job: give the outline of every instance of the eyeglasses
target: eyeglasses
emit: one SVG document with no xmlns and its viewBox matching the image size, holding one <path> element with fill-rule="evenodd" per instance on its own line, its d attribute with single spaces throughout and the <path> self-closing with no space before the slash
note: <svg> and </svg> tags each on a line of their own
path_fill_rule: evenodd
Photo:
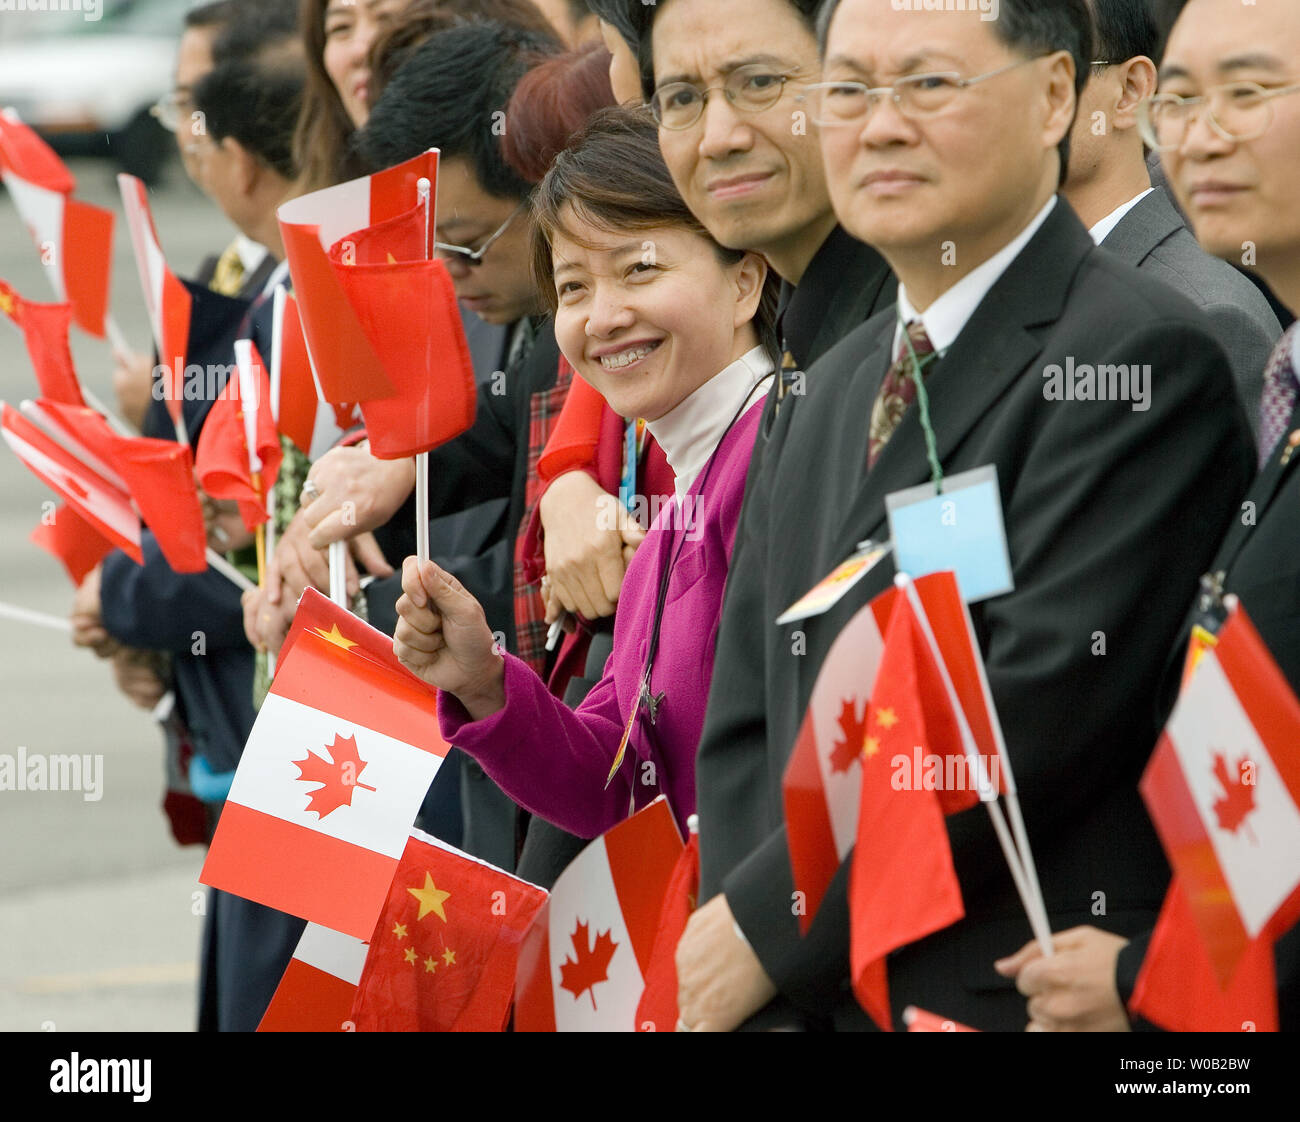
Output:
<svg viewBox="0 0 1300 1122">
<path fill-rule="evenodd" d="M 166 131 L 174 133 L 179 130 L 186 107 L 192 104 L 190 92 L 174 90 L 165 94 L 153 105 L 149 109 L 149 113 Z"/>
<path fill-rule="evenodd" d="M 861 124 L 884 96 L 888 93 L 901 116 L 913 119 L 934 115 L 946 109 L 959 92 L 1046 56 L 1027 59 L 1022 59 L 986 73 L 968 79 L 955 72 L 918 74 L 901 78 L 891 86 L 871 87 L 859 82 L 824 82 L 809 86 L 806 95 L 810 103 L 810 117 L 821 127 L 837 127 Z"/>
<path fill-rule="evenodd" d="M 505 220 L 477 249 L 440 242 L 435 242 L 435 248 L 443 257 L 457 261 L 469 267 L 475 267 L 481 264 L 487 252 L 504 233 L 514 220 L 527 205 L 526 199 Z"/>
<path fill-rule="evenodd" d="M 739 67 L 732 71 L 721 86 L 702 89 L 688 82 L 670 83 L 654 91 L 650 104 L 654 118 L 661 127 L 673 130 L 689 129 L 700 119 L 710 93 L 720 88 L 728 102 L 739 111 L 749 113 L 760 112 L 776 104 L 781 97 L 787 82 L 797 79 L 796 75 L 776 72 L 767 66 L 755 64 Z"/>
<path fill-rule="evenodd" d="M 1145 143 L 1157 152 L 1170 152 L 1183 146 L 1191 122 L 1200 116 L 1201 110 L 1208 104 L 1210 127 L 1227 141 L 1242 142 L 1259 139 L 1272 123 L 1274 98 L 1300 91 L 1300 84 L 1268 89 L 1252 82 L 1238 82 L 1211 88 L 1203 95 L 1188 97 L 1170 93 L 1158 93 L 1143 101 L 1138 108 L 1139 130 Z"/>
</svg>

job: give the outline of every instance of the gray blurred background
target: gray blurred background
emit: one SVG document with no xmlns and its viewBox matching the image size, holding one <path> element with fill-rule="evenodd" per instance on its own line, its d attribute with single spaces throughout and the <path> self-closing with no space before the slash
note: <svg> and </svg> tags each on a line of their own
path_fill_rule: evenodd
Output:
<svg viewBox="0 0 1300 1122">
<path fill-rule="evenodd" d="M 149 717 L 116 693 L 107 665 L 72 647 L 66 634 L 0 618 L 0 755 L 72 753 L 103 755 L 103 797 L 88 803 L 79 792 L 0 792 L 0 1031 L 188 1030 L 194 1027 L 202 894 L 197 878 L 203 855 L 199 847 L 177 847 L 160 808 L 164 783 L 160 733 Z M 123 152 L 75 132 L 98 112 L 120 115 L 128 126 L 169 84 L 172 50 L 188 0 L 144 0 L 136 4 L 104 5 L 104 18 L 92 23 L 76 13 L 0 12 L 0 107 L 14 104 L 64 150 L 95 153 L 68 158 L 81 197 L 118 213 L 111 307 L 132 346 L 147 349 L 149 332 L 114 178 Z M 0 601 L 65 617 L 73 591 L 60 565 L 26 540 L 51 494 L 4 448 L 0 448 Z M 234 231 L 187 180 L 174 160 L 150 171 L 154 214 L 164 249 L 177 272 L 190 275 L 203 257 L 224 247 Z M 30 300 L 54 299 L 32 245 L 9 198 L 0 189 L 0 276 Z M 0 315 L 0 397 L 12 404 L 37 394 L 35 381 L 18 331 Z M 73 328 L 73 350 L 82 382 L 103 400 L 112 401 L 110 348 Z M 99 74 L 107 66 L 118 79 L 97 78 L 101 107 L 86 104 L 77 75 Z M 40 57 L 36 78 L 12 62 Z"/>
</svg>

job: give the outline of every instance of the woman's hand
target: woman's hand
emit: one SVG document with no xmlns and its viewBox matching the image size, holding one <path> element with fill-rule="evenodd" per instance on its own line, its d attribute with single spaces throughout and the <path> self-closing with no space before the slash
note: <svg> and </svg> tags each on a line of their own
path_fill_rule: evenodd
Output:
<svg viewBox="0 0 1300 1122">
<path fill-rule="evenodd" d="M 145 710 L 153 710 L 166 692 L 167 686 L 155 669 L 156 661 L 150 652 L 122 647 L 111 656 L 111 663 L 117 688 L 136 706 Z"/>
<path fill-rule="evenodd" d="M 200 505 L 204 518 L 208 546 L 220 552 L 238 551 L 253 542 L 256 533 L 247 529 L 239 512 L 238 504 L 231 500 L 217 500 L 200 491 Z"/>
<path fill-rule="evenodd" d="M 505 707 L 504 664 L 480 604 L 457 579 L 431 562 L 420 564 L 414 556 L 404 561 L 402 585 L 404 594 L 397 603 L 398 622 L 393 649 L 401 662 L 426 684 L 456 696 L 474 721 L 482 720 Z"/>
<path fill-rule="evenodd" d="M 118 649 L 118 645 L 103 626 L 101 616 L 101 569 L 97 565 L 85 577 L 76 591 L 70 615 L 72 640 L 75 645 L 93 650 L 97 657 L 108 658 Z"/>
<path fill-rule="evenodd" d="M 114 365 L 111 376 L 114 391 L 122 416 L 138 429 L 142 428 L 153 398 L 153 368 L 150 354 L 121 350 L 115 347 L 113 351 Z"/>
<path fill-rule="evenodd" d="M 271 604 L 265 589 L 255 587 L 245 591 L 241 598 L 246 636 L 255 650 L 278 655 L 291 625 L 295 609 L 286 611 L 286 605 L 276 606 Z"/>
<path fill-rule="evenodd" d="M 303 509 L 309 544 L 320 551 L 333 542 L 347 540 L 386 524 L 401 507 L 415 485 L 414 463 L 413 459 L 379 460 L 362 447 L 339 447 L 328 452 L 312 465 L 307 479 L 315 489 L 315 496 Z"/>
<path fill-rule="evenodd" d="M 645 534 L 616 499 L 585 472 L 575 470 L 555 479 L 544 493 L 538 508 L 544 531 L 544 546 L 547 577 L 547 623 L 553 622 L 564 611 L 577 613 L 592 621 L 614 614 L 628 562 Z"/>
<path fill-rule="evenodd" d="M 1015 978 L 1018 991 L 1028 998 L 1029 1031 L 1130 1031 L 1131 1026 L 1116 988 L 1116 963 L 1120 950 L 1129 943 L 1127 939 L 1087 925 L 1053 935 L 1055 954 L 1049 958 L 1044 957 L 1036 941 L 1029 942 L 1015 954 L 995 962 L 995 968 L 1002 976 Z"/>
</svg>

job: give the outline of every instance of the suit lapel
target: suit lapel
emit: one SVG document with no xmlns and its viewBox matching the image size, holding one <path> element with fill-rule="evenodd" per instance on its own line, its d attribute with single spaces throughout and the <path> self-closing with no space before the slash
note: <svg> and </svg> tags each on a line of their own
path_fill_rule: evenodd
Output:
<svg viewBox="0 0 1300 1122">
<path fill-rule="evenodd" d="M 1102 242 L 1103 248 L 1137 267 L 1163 242 L 1184 226 L 1182 219 L 1172 205 L 1165 191 L 1157 187 L 1128 212 Z"/>
<path fill-rule="evenodd" d="M 1292 454 L 1285 465 L 1283 461 L 1290 432 L 1300 429 L 1300 407 L 1298 405 L 1279 445 L 1249 491 L 1244 501 L 1255 503 L 1254 522 L 1248 526 L 1240 517 L 1235 518 L 1221 546 L 1213 566 L 1215 571 L 1227 570 L 1232 566 L 1250 537 L 1251 532 L 1290 474 L 1300 467 L 1300 455 Z"/>
<path fill-rule="evenodd" d="M 1032 329 L 1059 319 L 1073 278 L 1084 257 L 1095 247 L 1072 210 L 1060 199 L 1040 230 L 989 291 L 966 326 L 926 382 L 939 459 L 945 465 L 975 425 L 1019 378 L 1042 348 Z M 862 421 L 860 472 L 865 473 L 850 508 L 836 552 L 845 554 L 864 538 L 876 535 L 885 518 L 884 499 L 890 493 L 926 482 L 931 477 L 918 406 L 908 410 L 871 471 L 866 472 L 867 420 Z M 869 382 L 873 402 L 888 366 L 889 346 L 884 356 L 874 355 L 858 374 Z M 892 344 L 892 324 L 886 342 Z"/>
</svg>

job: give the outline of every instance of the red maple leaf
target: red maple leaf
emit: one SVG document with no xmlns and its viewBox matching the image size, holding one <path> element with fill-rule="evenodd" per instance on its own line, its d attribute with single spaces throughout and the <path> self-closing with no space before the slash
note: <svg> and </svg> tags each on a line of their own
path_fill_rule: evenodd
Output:
<svg viewBox="0 0 1300 1122">
<path fill-rule="evenodd" d="M 861 754 L 866 732 L 866 706 L 860 720 L 857 715 L 857 704 L 855 699 L 847 699 L 842 704 L 842 711 L 838 720 L 843 736 L 833 745 L 830 760 L 833 772 L 847 772 L 853 763 Z"/>
<path fill-rule="evenodd" d="M 594 985 L 608 980 L 608 964 L 618 944 L 613 941 L 608 930 L 597 935 L 593 946 L 590 942 L 590 932 L 588 923 L 578 922 L 571 938 L 576 958 L 567 957 L 561 965 L 561 988 L 569 990 L 577 1001 L 585 989 L 589 993 L 594 1011 L 596 1007 L 594 995 Z"/>
<path fill-rule="evenodd" d="M 1215 753 L 1213 773 L 1224 791 L 1224 797 L 1215 800 L 1213 808 L 1221 828 L 1234 834 L 1243 824 L 1244 820 L 1255 808 L 1255 798 L 1252 785 L 1241 783 L 1241 772 L 1250 761 L 1245 755 L 1238 761 L 1235 774 L 1230 774 L 1223 753 Z M 1253 832 L 1248 831 L 1254 841 Z"/>
<path fill-rule="evenodd" d="M 334 743 L 328 749 L 333 762 L 309 751 L 305 760 L 293 761 L 299 769 L 299 780 L 308 783 L 320 783 L 324 785 L 309 793 L 307 810 L 316 812 L 321 819 L 344 805 L 350 806 L 354 790 L 358 787 L 374 792 L 376 788 L 359 782 L 360 775 L 367 765 L 359 756 L 354 736 L 344 738 L 336 733 Z"/>
</svg>

